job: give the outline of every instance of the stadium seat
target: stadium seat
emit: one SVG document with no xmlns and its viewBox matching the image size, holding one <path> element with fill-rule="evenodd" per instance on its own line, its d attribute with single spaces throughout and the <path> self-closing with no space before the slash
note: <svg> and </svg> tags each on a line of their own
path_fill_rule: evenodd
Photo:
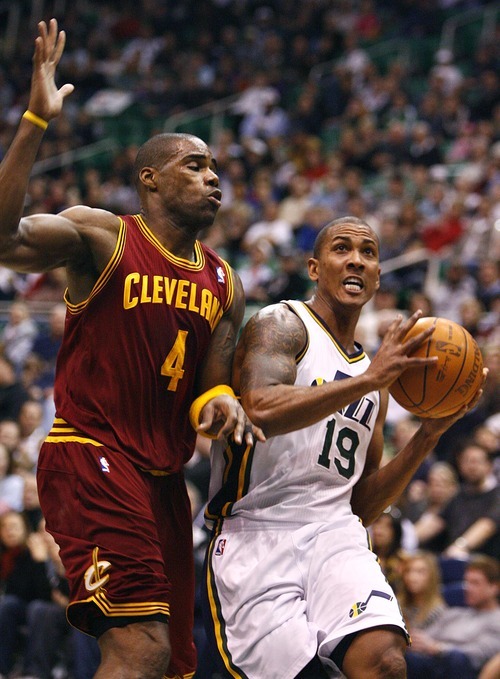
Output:
<svg viewBox="0 0 500 679">
<path fill-rule="evenodd" d="M 443 585 L 460 582 L 462 582 L 467 563 L 467 559 L 450 558 L 442 556 L 439 560 L 441 575 Z"/>
<path fill-rule="evenodd" d="M 459 582 L 457 581 L 442 586 L 442 594 L 445 601 L 449 606 L 459 606 L 463 607 L 466 606 L 465 599 L 465 587 L 462 581 Z"/>
</svg>

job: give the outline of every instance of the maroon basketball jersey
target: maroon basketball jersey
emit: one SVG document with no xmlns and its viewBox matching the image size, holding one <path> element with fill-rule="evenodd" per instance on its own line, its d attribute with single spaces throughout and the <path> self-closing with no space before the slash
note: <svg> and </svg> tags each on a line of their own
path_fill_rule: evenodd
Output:
<svg viewBox="0 0 500 679">
<path fill-rule="evenodd" d="M 230 267 L 210 249 L 196 240 L 194 262 L 178 258 L 162 246 L 140 215 L 122 217 L 115 251 L 88 298 L 79 304 L 72 304 L 66 295 L 67 315 L 65 332 L 57 363 L 55 383 L 55 401 L 57 416 L 90 438 L 121 451 L 142 469 L 177 472 L 192 454 L 196 437 L 188 418 L 189 407 L 196 396 L 194 389 L 197 367 L 205 355 L 214 329 L 233 298 L 233 281 Z"/>
</svg>

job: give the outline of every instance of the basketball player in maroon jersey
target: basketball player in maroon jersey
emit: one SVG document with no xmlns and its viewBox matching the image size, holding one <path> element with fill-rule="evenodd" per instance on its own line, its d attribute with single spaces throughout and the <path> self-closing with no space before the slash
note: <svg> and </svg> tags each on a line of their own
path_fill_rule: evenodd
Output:
<svg viewBox="0 0 500 679">
<path fill-rule="evenodd" d="M 55 378 L 56 419 L 39 455 L 38 478 L 40 498 L 47 525 L 59 545 L 72 593 L 67 615 L 72 624 L 99 639 L 102 661 L 95 676 L 101 679 L 158 679 L 164 676 L 187 679 L 195 674 L 196 656 L 192 639 L 194 586 L 191 513 L 181 469 L 194 450 L 196 432 L 218 437 L 233 434 L 236 441 L 252 437 L 244 414 L 229 385 L 235 340 L 245 311 L 241 283 L 228 265 L 196 238 L 200 231 L 213 223 L 221 200 L 215 161 L 205 143 L 192 135 L 157 135 L 140 148 L 135 168 L 141 214 L 124 216 L 82 206 L 69 208 L 57 215 L 41 214 L 21 218 L 30 174 L 47 123 L 60 113 L 65 97 L 73 91 L 73 85 L 55 86 L 55 73 L 66 39 L 53 19 L 48 26 L 41 21 L 35 46 L 29 106 L 0 168 L 0 263 L 21 272 L 39 272 L 65 266 L 68 281 L 66 326 Z"/>
</svg>

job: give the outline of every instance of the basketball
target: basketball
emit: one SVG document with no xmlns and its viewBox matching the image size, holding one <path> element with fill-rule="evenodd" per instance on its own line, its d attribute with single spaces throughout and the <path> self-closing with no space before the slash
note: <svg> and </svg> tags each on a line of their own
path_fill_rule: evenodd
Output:
<svg viewBox="0 0 500 679">
<path fill-rule="evenodd" d="M 425 317 L 418 320 L 406 336 L 405 340 L 418 334 L 436 322 L 436 326 L 432 335 L 410 355 L 421 357 L 438 356 L 437 365 L 409 368 L 390 386 L 389 390 L 394 399 L 406 410 L 420 417 L 429 418 L 438 418 L 453 414 L 473 398 L 482 382 L 483 359 L 477 343 L 467 330 L 455 322 L 443 318 Z"/>
</svg>

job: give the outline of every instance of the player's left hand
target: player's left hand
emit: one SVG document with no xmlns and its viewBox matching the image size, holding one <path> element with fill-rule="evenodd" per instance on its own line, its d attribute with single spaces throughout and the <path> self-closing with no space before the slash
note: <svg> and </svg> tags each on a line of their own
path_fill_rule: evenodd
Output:
<svg viewBox="0 0 500 679">
<path fill-rule="evenodd" d="M 421 418 L 421 426 L 426 429 L 429 433 L 436 434 L 441 434 L 451 427 L 454 423 L 460 419 L 468 412 L 475 408 L 482 396 L 483 392 L 483 387 L 488 374 L 488 368 L 483 368 L 483 377 L 481 385 L 474 396 L 470 401 L 454 414 L 439 418 Z"/>
<path fill-rule="evenodd" d="M 199 425 L 196 431 L 200 434 L 204 434 L 216 439 L 226 438 L 232 433 L 236 443 L 241 444 L 244 438 L 246 444 L 251 445 L 255 439 L 265 442 L 265 437 L 261 429 L 252 424 L 248 418 L 239 401 L 233 397 L 228 395 L 220 395 L 211 399 L 203 408 L 200 414 Z"/>
</svg>

